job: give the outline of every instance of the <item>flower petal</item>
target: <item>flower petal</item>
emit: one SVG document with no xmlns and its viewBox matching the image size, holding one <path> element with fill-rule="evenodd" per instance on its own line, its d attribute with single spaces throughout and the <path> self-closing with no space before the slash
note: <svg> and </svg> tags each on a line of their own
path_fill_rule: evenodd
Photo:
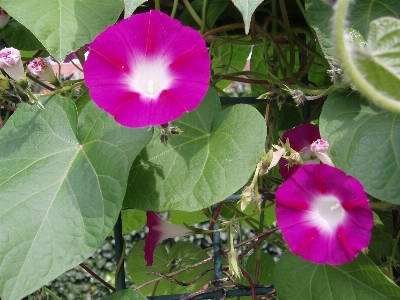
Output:
<svg viewBox="0 0 400 300">
<path fill-rule="evenodd" d="M 146 266 L 151 266 L 153 262 L 153 256 L 156 246 L 164 239 L 182 236 L 189 232 L 189 231 L 186 227 L 174 224 L 171 224 L 164 221 L 153 211 L 148 211 L 146 215 L 147 215 L 147 221 L 146 225 L 149 227 L 149 232 L 146 236 L 145 244 L 144 248 L 145 258 L 147 262 Z"/>
<path fill-rule="evenodd" d="M 357 179 L 347 175 L 341 170 L 322 164 L 312 164 L 302 166 L 288 179 L 283 183 L 276 193 L 276 212 L 278 224 L 284 238 L 292 252 L 310 261 L 321 264 L 328 263 L 334 265 L 346 263 L 354 259 L 359 252 L 369 244 L 373 225 L 373 216 L 365 193 L 361 184 Z"/>
<path fill-rule="evenodd" d="M 310 146 L 316 140 L 320 139 L 319 128 L 314 125 L 308 123 L 296 127 L 285 132 L 282 137 L 282 140 L 285 144 L 288 138 L 292 149 L 301 153 L 302 158 L 310 158 L 313 153 Z M 288 167 L 288 161 L 283 157 L 279 162 L 279 171 L 282 177 L 285 179 L 289 178 L 299 167 L 299 165 L 295 165 L 291 167 Z"/>
<path fill-rule="evenodd" d="M 285 132 L 282 137 L 282 141 L 285 143 L 288 138 L 292 149 L 299 152 L 303 150 L 303 154 L 307 157 L 311 156 L 311 152 L 310 145 L 316 140 L 322 138 L 320 137 L 319 128 L 316 126 L 308 123 L 296 127 Z"/>
</svg>

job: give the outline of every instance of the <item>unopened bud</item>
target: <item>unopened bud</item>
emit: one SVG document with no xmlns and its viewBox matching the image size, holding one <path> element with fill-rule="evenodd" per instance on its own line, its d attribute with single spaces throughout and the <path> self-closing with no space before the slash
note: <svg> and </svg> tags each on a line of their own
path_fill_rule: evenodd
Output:
<svg viewBox="0 0 400 300">
<path fill-rule="evenodd" d="M 242 191 L 241 196 L 240 202 L 241 206 L 241 210 L 244 211 L 249 204 L 254 198 L 255 194 L 255 190 L 253 185 L 249 185 L 251 186 L 248 186 Z"/>
<path fill-rule="evenodd" d="M 322 163 L 335 167 L 331 159 L 328 154 L 329 144 L 327 140 L 323 139 L 318 139 L 311 144 L 311 149 L 316 155 Z"/>
<path fill-rule="evenodd" d="M 29 63 L 28 66 L 29 71 L 33 74 L 38 76 L 42 79 L 56 85 L 58 84 L 58 81 L 51 66 L 49 62 L 48 62 L 43 58 L 38 57 L 40 58 L 36 58 Z"/>
<path fill-rule="evenodd" d="M 26 78 L 21 59 L 20 51 L 11 47 L 9 48 L 3 48 L 0 52 L 0 68 L 4 69 L 5 72 L 13 79 L 18 83 L 21 81 L 26 81 Z"/>
<path fill-rule="evenodd" d="M 328 151 L 329 147 L 329 144 L 327 140 L 322 138 L 315 141 L 311 144 L 311 150 L 316 153 L 317 152 L 324 152 Z"/>
</svg>

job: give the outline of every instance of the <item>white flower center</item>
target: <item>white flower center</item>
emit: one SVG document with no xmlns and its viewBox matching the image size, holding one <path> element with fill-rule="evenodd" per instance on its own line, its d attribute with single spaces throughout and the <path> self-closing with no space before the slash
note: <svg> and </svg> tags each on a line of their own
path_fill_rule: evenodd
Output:
<svg viewBox="0 0 400 300">
<path fill-rule="evenodd" d="M 321 195 L 316 198 L 311 208 L 311 217 L 315 222 L 318 227 L 323 230 L 331 232 L 336 229 L 337 226 L 342 223 L 345 217 L 345 211 L 341 204 L 335 196 L 331 195 Z"/>
<path fill-rule="evenodd" d="M 168 69 L 168 62 L 165 58 L 159 57 L 161 58 L 147 59 L 136 60 L 136 66 L 133 67 L 135 73 L 130 77 L 133 79 L 130 84 L 133 90 L 145 96 L 153 99 L 157 98 L 162 91 L 167 89 L 170 87 L 173 80 L 173 77 Z"/>
</svg>

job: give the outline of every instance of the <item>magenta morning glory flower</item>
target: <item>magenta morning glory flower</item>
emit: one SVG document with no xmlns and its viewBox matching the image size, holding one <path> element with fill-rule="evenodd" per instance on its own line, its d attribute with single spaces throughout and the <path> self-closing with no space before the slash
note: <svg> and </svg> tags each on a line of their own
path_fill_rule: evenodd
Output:
<svg viewBox="0 0 400 300">
<path fill-rule="evenodd" d="M 94 102 L 102 109 L 113 115 L 116 121 L 125 126 L 132 127 L 144 127 L 150 125 L 161 125 L 178 118 L 185 112 L 195 109 L 204 97 L 208 89 L 210 70 L 210 61 L 207 48 L 201 34 L 189 27 L 184 26 L 178 21 L 161 12 L 153 10 L 142 14 L 136 14 L 109 27 L 97 37 L 90 46 L 90 52 L 84 67 L 86 84 L 90 89 L 90 94 Z"/>
<path fill-rule="evenodd" d="M 323 164 L 311 164 L 302 166 L 280 186 L 276 193 L 276 214 L 279 228 L 292 253 L 299 255 L 304 259 L 320 264 L 328 263 L 332 265 L 344 264 L 354 259 L 361 250 L 367 247 L 370 241 L 373 224 L 373 214 L 368 203 L 367 197 L 360 182 L 353 177 L 347 175 L 339 169 Z"/>
<path fill-rule="evenodd" d="M 18 82 L 22 81 L 26 81 L 26 78 L 21 59 L 20 51 L 14 48 L 10 47 L 11 48 L 3 48 L 0 52 L 0 68 L 4 69 L 5 72 L 13 79 Z"/>
<path fill-rule="evenodd" d="M 151 266 L 153 262 L 153 257 L 154 251 L 157 245 L 164 239 L 183 236 L 190 232 L 186 227 L 174 224 L 171 224 L 162 220 L 156 213 L 152 211 L 148 211 L 146 215 L 147 215 L 147 224 L 149 231 L 146 237 L 144 250 L 145 254 L 145 258 L 147 262 L 146 266 Z"/>
<path fill-rule="evenodd" d="M 290 147 L 294 150 L 300 153 L 302 158 L 309 158 L 313 155 L 313 151 L 311 149 L 311 144 L 315 141 L 321 138 L 319 131 L 319 128 L 311 124 L 307 123 L 296 127 L 287 131 L 283 134 L 282 139 L 283 143 L 286 143 L 286 140 L 289 139 Z M 286 179 L 290 177 L 301 165 L 296 164 L 292 166 L 288 166 L 288 160 L 282 157 L 279 162 L 279 171 L 283 178 Z M 310 163 L 319 163 L 319 161 L 304 161 L 305 164 Z"/>
</svg>

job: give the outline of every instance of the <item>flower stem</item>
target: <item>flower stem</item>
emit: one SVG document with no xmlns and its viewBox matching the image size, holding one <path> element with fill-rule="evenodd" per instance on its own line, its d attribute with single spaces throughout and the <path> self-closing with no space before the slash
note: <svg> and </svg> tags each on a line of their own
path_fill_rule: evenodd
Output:
<svg viewBox="0 0 400 300">
<path fill-rule="evenodd" d="M 333 20 L 333 35 L 336 53 L 342 67 L 344 71 L 359 92 L 371 101 L 379 106 L 397 113 L 400 113 L 400 102 L 393 98 L 386 96 L 382 92 L 377 90 L 364 76 L 358 68 L 351 54 L 351 50 L 346 40 L 347 35 L 345 31 L 346 25 L 346 19 L 347 13 L 351 0 L 338 0 L 337 2 Z"/>
<path fill-rule="evenodd" d="M 170 17 L 173 18 L 175 17 L 178 5 L 178 0 L 174 0 L 174 1 Z"/>
<path fill-rule="evenodd" d="M 47 94 L 46 95 L 46 96 L 50 96 L 55 94 L 59 94 L 70 90 L 82 85 L 84 82 L 82 81 L 80 81 L 72 85 L 63 87 L 63 88 L 53 91 Z"/>
<path fill-rule="evenodd" d="M 218 27 L 213 29 L 206 32 L 202 35 L 204 39 L 207 37 L 219 32 L 227 31 L 232 30 L 239 28 L 244 28 L 244 25 L 241 23 L 234 23 L 236 24 L 223 25 L 225 26 Z"/>
<path fill-rule="evenodd" d="M 76 64 L 73 60 L 73 59 L 70 58 L 70 62 L 81 72 L 83 72 L 83 69 Z M 82 59 L 80 55 L 78 59 L 80 62 L 81 66 L 83 66 L 82 62 L 84 62 L 84 60 L 81 61 L 81 60 Z M 78 53 L 80 52 L 78 51 L 74 54 L 78 57 L 79 56 L 75 54 Z M 83 56 L 84 58 L 84 55 Z"/>
<path fill-rule="evenodd" d="M 398 244 L 400 236 L 400 232 L 398 232 L 395 239 L 392 250 L 391 257 L 393 258 L 395 257 L 396 249 L 398 246 Z"/>
<path fill-rule="evenodd" d="M 114 227 L 115 249 L 115 256 L 117 264 L 115 275 L 115 284 L 117 291 L 121 290 L 126 289 L 125 280 L 125 272 L 123 263 L 124 263 L 125 250 L 126 246 L 125 241 L 122 234 L 122 223 L 121 212 L 120 212 L 116 223 Z"/>
<path fill-rule="evenodd" d="M 116 289 L 103 279 L 89 268 L 83 263 L 81 263 L 78 265 L 82 268 L 96 279 L 105 286 L 109 289 L 113 291 L 114 293 L 116 290 Z"/>
<path fill-rule="evenodd" d="M 56 296 L 53 292 L 46 287 L 44 287 L 45 292 L 50 295 L 53 299 L 57 300 L 61 300 L 60 298 Z"/>
<path fill-rule="evenodd" d="M 203 1 L 202 12 L 202 24 L 200 32 L 202 35 L 205 31 L 206 27 L 207 9 L 208 1 L 206 0 Z"/>
<path fill-rule="evenodd" d="M 155 9 L 159 11 L 161 10 L 160 4 L 160 0 L 155 0 Z"/>
<path fill-rule="evenodd" d="M 185 6 L 189 13 L 198 25 L 202 28 L 202 21 L 196 12 L 191 5 L 188 0 L 182 0 Z"/>
<path fill-rule="evenodd" d="M 46 84 L 40 80 L 39 80 L 30 74 L 28 73 L 26 74 L 28 78 L 36 83 L 49 90 L 49 91 L 53 91 L 56 89 Z"/>
<path fill-rule="evenodd" d="M 39 99 L 34 95 L 30 89 L 26 89 L 26 91 L 29 96 L 33 101 L 34 99 L 35 104 L 41 109 L 45 109 L 45 108 Z"/>
<path fill-rule="evenodd" d="M 295 69 L 294 68 L 295 60 L 295 53 L 294 42 L 293 37 L 291 32 L 291 28 L 284 0 L 279 0 L 279 4 L 281 11 L 283 21 L 285 30 L 286 31 L 289 48 L 289 59 L 290 57 L 289 65 L 291 70 Z"/>
</svg>

